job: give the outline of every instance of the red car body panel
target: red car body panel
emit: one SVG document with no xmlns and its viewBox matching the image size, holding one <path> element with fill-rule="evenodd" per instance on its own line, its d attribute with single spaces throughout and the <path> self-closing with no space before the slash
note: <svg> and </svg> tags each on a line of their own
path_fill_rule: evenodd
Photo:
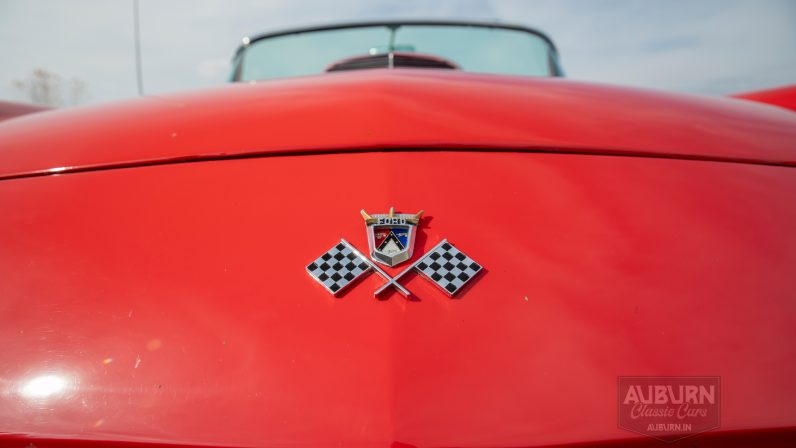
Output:
<svg viewBox="0 0 796 448">
<path fill-rule="evenodd" d="M 736 99 L 702 97 L 597 85 L 552 78 L 515 77 L 417 69 L 386 70 L 379 69 L 246 84 L 235 84 L 201 92 L 163 97 L 150 97 L 94 107 L 62 110 L 19 118 L 10 126 L 0 126 L 3 147 L 0 153 L 0 178 L 85 168 L 228 156 L 384 148 L 453 148 L 533 150 L 747 160 L 786 165 L 796 164 L 793 143 L 796 139 L 796 117 L 788 111 Z"/>
<path fill-rule="evenodd" d="M 123 105 L 53 112 L 0 124 L 0 165 L 8 178 L 0 182 L 0 293 L 2 356 L 0 360 L 0 430 L 4 444 L 73 440 L 236 446 L 537 446 L 583 443 L 635 446 L 659 444 L 616 428 L 616 381 L 618 375 L 719 375 L 723 384 L 721 430 L 685 441 L 706 446 L 788 446 L 795 433 L 796 321 L 795 178 L 792 165 L 796 127 L 790 112 L 731 100 L 704 100 L 550 80 L 504 79 L 518 94 L 489 76 L 428 74 L 398 70 L 229 87 L 176 100 L 141 99 Z M 445 237 L 486 268 L 455 300 L 414 275 L 405 283 L 420 300 L 410 302 L 394 292 L 379 302 L 372 293 L 382 282 L 372 274 L 335 299 L 308 276 L 303 267 L 343 237 L 361 249 L 368 247 L 359 208 L 378 213 L 393 205 L 405 213 L 426 209 L 416 244 L 415 258 Z M 67 384 L 63 393 L 42 399 L 19 393 L 29 381 L 44 375 L 58 376 Z M 252 157 L 212 160 L 207 154 L 248 154 Z M 73 173 L 37 175 L 56 167 L 77 167 Z"/>
<path fill-rule="evenodd" d="M 796 85 L 788 86 L 733 95 L 734 97 L 773 105 L 794 111 L 796 111 Z"/>
<path fill-rule="evenodd" d="M 32 113 L 50 110 L 50 107 L 39 105 L 4 101 L 0 101 L 0 121 L 2 121 Z"/>
</svg>

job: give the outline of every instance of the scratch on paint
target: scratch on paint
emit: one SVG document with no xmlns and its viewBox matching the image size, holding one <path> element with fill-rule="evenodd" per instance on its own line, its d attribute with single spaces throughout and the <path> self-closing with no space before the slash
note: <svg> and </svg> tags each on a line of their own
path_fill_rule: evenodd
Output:
<svg viewBox="0 0 796 448">
<path fill-rule="evenodd" d="M 134 369 L 137 369 L 140 365 L 142 361 L 139 354 L 138 356 L 137 354 L 136 359 L 134 366 Z"/>
</svg>

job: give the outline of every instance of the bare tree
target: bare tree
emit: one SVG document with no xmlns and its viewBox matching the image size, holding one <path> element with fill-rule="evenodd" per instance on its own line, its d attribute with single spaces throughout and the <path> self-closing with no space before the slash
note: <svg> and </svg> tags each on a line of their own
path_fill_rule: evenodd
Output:
<svg viewBox="0 0 796 448">
<path fill-rule="evenodd" d="M 34 103 L 52 106 L 76 105 L 82 103 L 86 97 L 86 83 L 79 79 L 72 78 L 65 82 L 59 74 L 40 68 L 33 70 L 27 79 L 13 81 L 14 87 L 26 94 L 30 101 Z"/>
</svg>

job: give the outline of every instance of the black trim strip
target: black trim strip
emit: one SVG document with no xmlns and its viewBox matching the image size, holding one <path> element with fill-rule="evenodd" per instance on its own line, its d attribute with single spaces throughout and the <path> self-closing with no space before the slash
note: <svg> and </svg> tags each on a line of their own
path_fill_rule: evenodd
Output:
<svg viewBox="0 0 796 448">
<path fill-rule="evenodd" d="M 146 160 L 120 162 L 43 170 L 5 175 L 0 175 L 0 181 L 25 178 L 63 175 L 76 173 L 155 166 L 214 161 L 278 157 L 310 156 L 332 154 L 353 154 L 387 152 L 469 152 L 502 153 L 552 154 L 625 157 L 728 163 L 796 168 L 796 161 L 791 162 L 753 159 L 736 157 L 726 157 L 648 152 L 625 150 L 562 149 L 536 148 L 521 149 L 479 148 L 424 148 L 388 147 L 382 148 L 324 149 L 320 150 L 298 150 L 287 152 L 254 152 L 234 154 L 218 154 L 176 157 Z"/>
</svg>

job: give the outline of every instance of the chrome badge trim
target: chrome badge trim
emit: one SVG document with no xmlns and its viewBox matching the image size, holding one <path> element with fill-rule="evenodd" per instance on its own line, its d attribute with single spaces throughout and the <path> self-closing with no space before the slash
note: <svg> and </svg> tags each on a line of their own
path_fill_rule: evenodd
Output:
<svg viewBox="0 0 796 448">
<path fill-rule="evenodd" d="M 423 212 L 422 210 L 415 214 L 396 214 L 392 206 L 387 214 L 379 214 L 369 215 L 363 208 L 360 212 L 366 224 L 370 256 L 374 261 L 392 267 L 411 259 L 415 240 L 415 231 Z"/>
<path fill-rule="evenodd" d="M 372 260 L 361 253 L 354 246 L 344 239 L 306 266 L 306 271 L 331 294 L 336 296 L 359 279 L 374 271 L 387 282 L 373 292 L 375 297 L 392 287 L 406 298 L 412 297 L 412 293 L 397 281 L 412 270 L 434 284 L 451 298 L 481 272 L 483 267 L 450 243 L 445 238 L 394 277 L 391 277 L 379 267 L 377 263 L 393 266 L 411 258 L 415 235 L 415 230 L 421 218 L 423 210 L 413 215 L 395 213 L 391 206 L 389 213 L 384 215 L 370 215 L 362 209 L 361 214 L 365 220 L 368 231 L 368 239 Z M 406 234 L 397 235 L 405 230 Z"/>
</svg>

